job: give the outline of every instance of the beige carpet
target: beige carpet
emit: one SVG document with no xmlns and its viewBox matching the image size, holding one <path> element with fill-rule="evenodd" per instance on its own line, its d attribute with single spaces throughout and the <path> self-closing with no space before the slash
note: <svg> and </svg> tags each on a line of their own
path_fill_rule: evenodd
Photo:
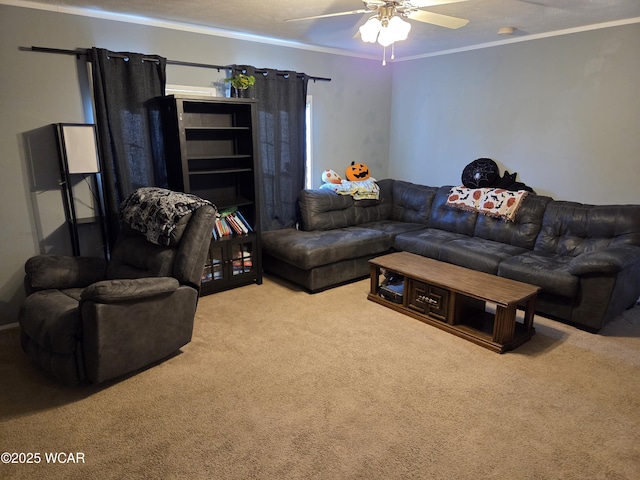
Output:
<svg viewBox="0 0 640 480">
<path fill-rule="evenodd" d="M 500 355 L 366 300 L 368 281 L 362 281 L 312 296 L 267 277 L 262 286 L 253 285 L 201 298 L 192 342 L 177 355 L 160 364 L 128 378 L 102 386 L 66 388 L 48 379 L 20 352 L 17 329 L 0 331 L 0 452 L 40 452 L 41 464 L 0 464 L 0 478 L 299 479 L 640 479 L 640 306 L 626 312 L 597 336 L 536 316 L 536 336 L 516 351 Z M 81 452 L 85 463 L 47 465 L 44 452 Z"/>
</svg>

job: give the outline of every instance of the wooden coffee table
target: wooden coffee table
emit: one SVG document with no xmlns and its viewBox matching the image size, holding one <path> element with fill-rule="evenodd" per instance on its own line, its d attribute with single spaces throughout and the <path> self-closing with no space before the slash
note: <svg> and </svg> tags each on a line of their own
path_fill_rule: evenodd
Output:
<svg viewBox="0 0 640 480">
<path fill-rule="evenodd" d="M 398 252 L 371 259 L 371 286 L 368 299 L 398 311 L 499 353 L 514 349 L 531 338 L 535 332 L 533 324 L 535 302 L 539 287 L 450 264 L 406 252 Z M 382 269 L 404 275 L 404 290 L 401 303 L 396 303 L 380 296 L 380 275 Z M 518 322 L 516 316 L 517 307 L 524 309 L 524 322 Z M 487 301 L 496 305 L 495 315 L 487 309 Z"/>
</svg>

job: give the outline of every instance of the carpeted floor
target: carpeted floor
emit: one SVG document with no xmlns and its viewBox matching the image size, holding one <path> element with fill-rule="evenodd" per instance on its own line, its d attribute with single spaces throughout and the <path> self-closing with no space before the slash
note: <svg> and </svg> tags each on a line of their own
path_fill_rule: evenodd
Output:
<svg viewBox="0 0 640 480">
<path fill-rule="evenodd" d="M 366 300 L 369 282 L 365 280 L 311 296 L 269 277 L 261 286 L 253 285 L 201 298 L 192 342 L 170 359 L 130 377 L 99 386 L 68 388 L 49 380 L 20 352 L 18 329 L 0 330 L 0 452 L 40 452 L 40 464 L 0 464 L 0 478 L 49 479 L 133 478 L 184 479 L 640 479 L 640 306 L 626 312 L 596 336 L 544 318 L 536 317 L 536 336 L 515 351 L 500 355 Z M 45 452 L 81 453 L 80 463 L 47 464 Z"/>
</svg>

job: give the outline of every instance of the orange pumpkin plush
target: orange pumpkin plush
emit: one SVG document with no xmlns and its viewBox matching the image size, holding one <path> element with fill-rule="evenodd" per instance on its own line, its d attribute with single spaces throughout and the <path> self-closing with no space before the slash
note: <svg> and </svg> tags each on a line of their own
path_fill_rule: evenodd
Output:
<svg viewBox="0 0 640 480">
<path fill-rule="evenodd" d="M 369 179 L 370 177 L 369 167 L 362 163 L 358 163 L 352 162 L 350 166 L 346 170 L 346 176 L 348 180 L 353 181 L 361 181 Z"/>
</svg>

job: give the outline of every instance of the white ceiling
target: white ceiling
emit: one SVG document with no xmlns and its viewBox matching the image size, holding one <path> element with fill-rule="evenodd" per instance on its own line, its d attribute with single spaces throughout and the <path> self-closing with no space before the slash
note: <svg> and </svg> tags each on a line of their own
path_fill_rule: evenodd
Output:
<svg viewBox="0 0 640 480">
<path fill-rule="evenodd" d="M 43 0 L 39 0 L 40 7 L 73 13 L 78 8 L 94 10 L 96 15 L 123 14 L 214 29 L 213 33 L 250 34 L 278 41 L 293 42 L 322 50 L 341 51 L 347 54 L 377 58 L 382 56 L 382 47 L 364 43 L 353 36 L 359 25 L 371 15 L 358 14 L 286 23 L 285 19 L 364 9 L 363 1 L 357 0 Z M 469 19 L 469 23 L 460 29 L 452 30 L 411 20 L 412 27 L 408 40 L 396 44 L 397 59 L 415 57 L 506 41 L 515 41 L 551 35 L 555 32 L 572 31 L 629 23 L 640 22 L 640 0 L 468 0 L 463 2 L 429 7 L 428 11 Z M 501 36 L 496 33 L 502 27 L 515 27 L 515 33 L 509 37 Z M 29 6 L 26 2 L 2 2 Z"/>
</svg>

